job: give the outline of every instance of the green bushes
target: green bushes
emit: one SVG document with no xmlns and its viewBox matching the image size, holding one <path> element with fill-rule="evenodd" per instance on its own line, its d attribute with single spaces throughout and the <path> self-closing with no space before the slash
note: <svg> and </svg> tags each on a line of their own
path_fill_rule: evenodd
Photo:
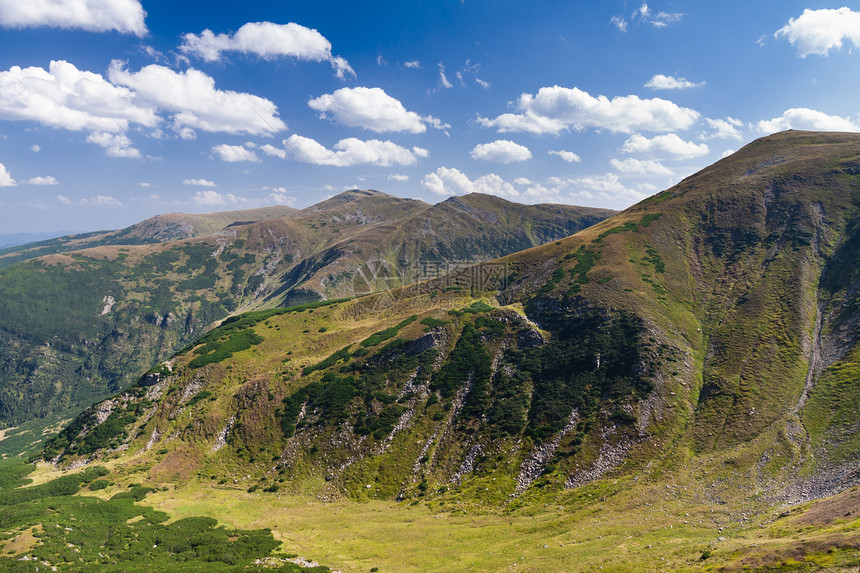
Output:
<svg viewBox="0 0 860 573">
<path fill-rule="evenodd" d="M 0 460 L 0 528 L 20 530 L 40 523 L 39 543 L 28 552 L 37 566 L 42 560 L 65 565 L 61 568 L 78 571 L 109 571 L 140 572 L 177 570 L 212 573 L 243 570 L 252 565 L 255 559 L 269 556 L 281 544 L 274 539 L 270 530 L 245 531 L 225 528 L 209 517 L 190 517 L 166 524 L 169 515 L 134 503 L 144 498 L 151 489 L 136 485 L 106 501 L 95 497 L 74 495 L 82 483 L 90 482 L 90 489 L 98 489 L 108 481 L 94 478 L 109 473 L 103 468 L 91 468 L 81 473 L 64 476 L 42 485 L 20 489 L 24 476 L 36 467 L 14 460 Z M 10 571 L 33 571 L 18 555 L 0 555 L 0 569 Z M 300 571 L 297 565 L 285 571 Z"/>
<path fill-rule="evenodd" d="M 445 363 L 433 376 L 430 386 L 431 390 L 439 390 L 444 399 L 452 397 L 458 388 L 467 381 L 470 376 L 474 376 L 473 389 L 470 395 L 476 392 L 481 393 L 483 388 L 488 382 L 491 370 L 491 360 L 487 351 L 481 343 L 477 331 L 471 323 L 466 323 L 460 338 Z M 470 408 L 478 407 L 478 403 L 473 403 Z M 478 398 L 477 402 L 483 403 L 483 398 Z"/>
<path fill-rule="evenodd" d="M 347 406 L 356 395 L 356 382 L 353 376 L 340 377 L 331 372 L 327 372 L 320 381 L 311 383 L 283 399 L 283 408 L 280 414 L 280 425 L 285 437 L 291 437 L 295 432 L 298 417 L 304 404 L 308 412 L 318 415 L 318 423 L 322 425 L 342 423 L 348 418 Z"/>
<path fill-rule="evenodd" d="M 198 368 L 208 364 L 220 362 L 229 358 L 236 352 L 246 350 L 259 343 L 263 342 L 264 338 L 256 334 L 251 328 L 232 333 L 226 340 L 211 340 L 194 351 L 199 355 L 189 362 L 189 368 Z"/>
<path fill-rule="evenodd" d="M 401 329 L 417 319 L 417 315 L 413 315 L 402 321 L 396 325 L 373 334 L 359 343 L 364 347 L 370 347 L 375 346 L 386 340 L 392 338 L 398 334 Z"/>
<path fill-rule="evenodd" d="M 441 327 L 450 323 L 444 320 L 437 319 L 432 317 L 426 317 L 420 321 L 420 324 L 427 326 L 428 328 L 432 328 Z"/>
<path fill-rule="evenodd" d="M 341 361 L 348 361 L 350 357 L 349 351 L 352 345 L 345 346 L 347 347 L 342 348 L 320 362 L 314 365 L 306 367 L 301 371 L 304 377 L 316 371 L 326 369 Z"/>
</svg>

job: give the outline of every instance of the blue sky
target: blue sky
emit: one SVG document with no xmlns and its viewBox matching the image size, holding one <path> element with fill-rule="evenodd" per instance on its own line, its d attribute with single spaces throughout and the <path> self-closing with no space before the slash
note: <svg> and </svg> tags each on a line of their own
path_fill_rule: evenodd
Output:
<svg viewBox="0 0 860 573">
<path fill-rule="evenodd" d="M 469 191 L 492 193 L 514 201 L 567 203 L 621 209 L 665 188 L 758 137 L 787 128 L 860 131 L 859 73 L 860 6 L 808 1 L 728 2 L 425 1 L 353 2 L 199 2 L 127 0 L 0 0 L 0 233 L 117 228 L 169 211 L 202 212 L 280 204 L 303 207 L 350 188 L 370 188 L 434 203 Z"/>
</svg>

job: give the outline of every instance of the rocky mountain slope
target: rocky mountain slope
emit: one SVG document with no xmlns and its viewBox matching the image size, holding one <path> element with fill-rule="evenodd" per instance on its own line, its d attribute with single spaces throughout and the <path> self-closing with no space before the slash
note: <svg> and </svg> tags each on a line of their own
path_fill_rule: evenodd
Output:
<svg viewBox="0 0 860 573">
<path fill-rule="evenodd" d="M 197 475 L 264 491 L 291 489 L 324 497 L 466 500 L 509 505 L 605 479 L 607 489 L 667 487 L 674 499 L 690 505 L 745 502 L 766 505 L 816 498 L 846 489 L 860 480 L 860 390 L 858 386 L 858 234 L 860 227 L 860 134 L 788 132 L 763 138 L 671 188 L 568 238 L 426 281 L 358 298 L 250 313 L 230 320 L 147 375 L 134 387 L 88 409 L 47 446 L 44 456 L 61 464 L 113 457 L 145 464 L 152 479 L 174 481 Z"/>
<path fill-rule="evenodd" d="M 0 424 L 13 425 L 53 413 L 77 411 L 129 385 L 159 361 L 202 335 L 213 323 L 239 311 L 282 306 L 378 290 L 384 285 L 403 284 L 405 277 L 428 265 L 435 269 L 483 260 L 563 237 L 605 218 L 609 211 L 563 206 L 519 206 L 494 197 L 471 196 L 434 206 L 373 191 L 349 191 L 301 211 L 285 207 L 195 216 L 167 215 L 146 221 L 122 231 L 88 238 L 72 237 L 40 248 L 68 251 L 41 256 L 0 268 Z M 99 246 L 71 251 L 94 243 Z"/>
</svg>

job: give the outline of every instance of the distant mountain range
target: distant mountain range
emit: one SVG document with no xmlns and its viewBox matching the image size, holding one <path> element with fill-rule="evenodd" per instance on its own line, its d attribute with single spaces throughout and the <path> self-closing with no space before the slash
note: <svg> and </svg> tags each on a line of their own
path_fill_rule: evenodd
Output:
<svg viewBox="0 0 860 573">
<path fill-rule="evenodd" d="M 0 251 L 0 361 L 0 424 L 16 424 L 58 412 L 75 412 L 133 382 L 157 362 L 204 334 L 213 324 L 236 312 L 365 294 L 558 239 L 606 218 L 612 211 L 559 205 L 521 205 L 481 194 L 452 198 L 435 206 L 374 191 L 353 190 L 302 210 L 282 206 L 202 215 L 170 214 L 152 218 L 122 230 L 75 235 Z"/>
</svg>

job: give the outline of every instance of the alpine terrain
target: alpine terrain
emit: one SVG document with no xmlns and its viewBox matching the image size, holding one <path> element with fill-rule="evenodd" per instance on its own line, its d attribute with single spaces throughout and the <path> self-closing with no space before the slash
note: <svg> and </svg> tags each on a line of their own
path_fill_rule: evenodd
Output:
<svg viewBox="0 0 860 573">
<path fill-rule="evenodd" d="M 551 236 L 576 225 L 562 207 L 539 207 L 526 225 L 523 208 L 478 195 L 456 198 L 431 208 L 375 193 L 342 195 L 295 215 L 227 228 L 215 236 L 157 247 L 113 248 L 34 260 L 25 272 L 45 276 L 112 277 L 87 287 L 91 301 L 62 307 L 103 315 L 125 326 L 149 321 L 173 339 L 171 345 L 148 342 L 148 360 L 192 339 L 190 344 L 140 377 L 135 385 L 88 408 L 47 444 L 40 457 L 62 469 L 97 463 L 110 467 L 118 488 L 130 480 L 177 490 L 148 499 L 178 513 L 215 511 L 232 526 L 264 526 L 326 564 L 346 570 L 501 570 L 667 570 L 852 567 L 860 565 L 857 485 L 860 480 L 860 290 L 860 134 L 788 131 L 760 139 L 665 191 L 561 240 Z M 343 285 L 372 253 L 403 275 L 406 260 L 463 260 L 471 253 L 489 262 L 454 268 L 412 284 L 379 281 L 371 266 L 361 270 L 374 279 L 355 297 Z M 473 241 L 433 226 L 443 212 L 450 228 L 473 228 L 476 212 L 485 222 Z M 48 329 L 35 324 L 42 353 L 64 351 Z M 233 316 L 199 340 L 189 332 L 244 308 L 264 308 Z M 124 326 L 102 338 L 83 332 L 79 340 L 118 345 Z M 299 286 L 322 296 L 290 299 Z M 47 306 L 50 292 L 28 303 Z"/>
</svg>

